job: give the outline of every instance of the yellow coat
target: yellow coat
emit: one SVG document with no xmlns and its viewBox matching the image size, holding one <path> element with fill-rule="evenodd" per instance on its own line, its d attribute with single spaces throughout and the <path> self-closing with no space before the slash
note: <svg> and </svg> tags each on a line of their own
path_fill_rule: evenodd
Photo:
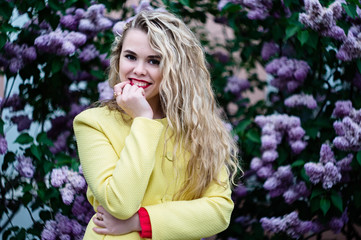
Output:
<svg viewBox="0 0 361 240">
<path fill-rule="evenodd" d="M 182 201 L 172 201 L 173 197 L 180 188 L 185 176 L 186 162 L 184 156 L 179 156 L 177 168 L 181 174 L 175 174 L 173 162 L 173 143 L 170 139 L 164 147 L 167 119 L 158 119 L 154 120 L 139 117 L 128 122 L 124 121 L 118 111 L 111 111 L 106 107 L 88 109 L 79 114 L 74 121 L 74 127 L 80 160 L 88 186 L 87 196 L 94 209 L 101 205 L 114 216 L 120 219 L 127 219 L 134 215 L 141 207 L 145 207 L 149 214 L 152 228 L 152 235 L 153 239 L 167 240 L 198 239 L 211 236 L 224 230 L 228 227 L 233 206 L 230 187 L 226 188 L 212 182 L 202 198 L 194 200 Z M 130 240 L 141 239 L 137 232 L 118 236 L 98 235 L 91 229 L 96 225 L 90 220 L 84 239 L 88 240 L 107 239 L 125 239 Z M 227 173 L 223 170 L 221 177 L 223 181 L 228 181 Z"/>
</svg>

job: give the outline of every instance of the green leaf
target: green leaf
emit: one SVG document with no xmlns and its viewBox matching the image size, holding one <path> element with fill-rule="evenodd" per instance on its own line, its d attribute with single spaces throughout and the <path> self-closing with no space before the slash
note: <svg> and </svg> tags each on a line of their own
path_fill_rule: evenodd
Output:
<svg viewBox="0 0 361 240">
<path fill-rule="evenodd" d="M 342 4 L 343 7 L 349 17 L 354 18 L 357 16 L 356 5 L 357 4 L 352 4 L 352 3 L 348 5 L 344 4 Z"/>
<path fill-rule="evenodd" d="M 55 73 L 59 72 L 63 66 L 63 63 L 59 60 L 53 60 L 52 63 L 52 67 L 51 65 L 52 69 L 52 72 Z"/>
<path fill-rule="evenodd" d="M 40 135 L 39 133 L 36 139 L 38 143 L 44 144 L 48 146 L 53 146 L 53 142 L 48 138 L 46 133 L 45 132 L 41 132 Z"/>
<path fill-rule="evenodd" d="M 289 25 L 286 29 L 286 38 L 285 38 L 286 40 L 294 35 L 300 30 L 300 26 L 296 25 Z"/>
<path fill-rule="evenodd" d="M 236 132 L 239 134 L 243 134 L 245 130 L 252 122 L 250 119 L 245 119 L 243 120 L 239 123 L 238 124 L 236 127 Z"/>
<path fill-rule="evenodd" d="M 354 201 L 353 201 L 357 208 L 360 208 L 361 206 L 361 191 L 359 190 L 360 191 L 355 191 L 354 196 Z"/>
<path fill-rule="evenodd" d="M 15 143 L 24 144 L 28 144 L 33 142 L 33 138 L 27 133 L 22 133 L 24 134 L 19 135 L 15 141 Z"/>
<path fill-rule="evenodd" d="M 361 151 L 359 151 L 356 156 L 357 161 L 361 167 Z"/>
<path fill-rule="evenodd" d="M 39 160 L 41 160 L 41 154 L 42 156 L 40 148 L 36 146 L 33 144 L 32 146 L 31 144 L 30 150 L 33 155 Z"/>
<path fill-rule="evenodd" d="M 359 58 L 356 62 L 359 73 L 361 73 L 361 61 Z"/>
<path fill-rule="evenodd" d="M 68 66 L 69 70 L 70 71 L 74 74 L 78 74 L 77 73 L 80 69 L 80 63 L 78 59 L 73 58 L 71 62 L 70 62 Z"/>
<path fill-rule="evenodd" d="M 317 47 L 317 46 L 319 39 L 318 33 L 317 33 L 313 31 L 309 32 L 309 37 L 307 43 L 307 45 L 311 46 L 314 49 L 318 48 Z"/>
<path fill-rule="evenodd" d="M 302 166 L 305 164 L 305 161 L 301 159 L 300 159 L 296 161 L 291 164 L 291 166 L 292 168 Z"/>
<path fill-rule="evenodd" d="M 99 79 L 104 79 L 105 77 L 104 72 L 100 70 L 91 70 L 90 73 L 94 76 Z"/>
<path fill-rule="evenodd" d="M 315 189 L 312 191 L 311 198 L 312 199 L 316 197 L 321 195 L 324 191 L 319 189 Z"/>
<path fill-rule="evenodd" d="M 6 34 L 1 33 L 0 36 L 0 49 L 3 48 L 3 47 L 7 41 L 7 39 L 8 39 Z"/>
<path fill-rule="evenodd" d="M 320 206 L 320 199 L 318 198 L 315 198 L 311 199 L 310 206 L 311 204 L 311 210 L 313 213 L 319 210 Z"/>
<path fill-rule="evenodd" d="M 190 7 L 190 1 L 188 0 L 179 0 L 179 1 L 182 5 Z"/>
<path fill-rule="evenodd" d="M 338 208 L 342 213 L 343 211 L 343 203 L 342 198 L 340 194 L 336 192 L 333 192 L 331 196 L 331 200 L 334 206 Z"/>
<path fill-rule="evenodd" d="M 297 37 L 301 44 L 302 47 L 308 40 L 309 38 L 309 32 L 305 30 L 303 31 L 298 32 Z"/>
<path fill-rule="evenodd" d="M 1 118 L 0 121 L 0 134 L 3 135 L 4 135 L 4 128 L 3 130 L 4 126 L 4 122 Z"/>
<path fill-rule="evenodd" d="M 326 215 L 328 211 L 330 208 L 331 204 L 329 199 L 325 197 L 322 197 L 320 201 L 320 207 L 324 215 Z"/>
<path fill-rule="evenodd" d="M 261 143 L 260 136 L 257 131 L 253 130 L 251 130 L 247 132 L 246 137 L 247 138 L 251 141 L 257 143 Z"/>
</svg>

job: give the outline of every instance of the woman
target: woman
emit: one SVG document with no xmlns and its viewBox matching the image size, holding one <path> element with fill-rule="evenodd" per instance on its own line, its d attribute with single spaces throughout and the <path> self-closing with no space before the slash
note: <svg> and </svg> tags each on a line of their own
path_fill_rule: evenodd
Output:
<svg viewBox="0 0 361 240">
<path fill-rule="evenodd" d="M 103 103 L 100 107 L 89 109 L 79 114 L 74 121 L 74 126 L 80 159 L 88 186 L 87 196 L 94 209 L 99 211 L 88 224 L 84 239 L 140 239 L 144 238 L 163 239 L 199 239 L 216 234 L 227 228 L 233 208 L 229 178 L 233 181 L 238 168 L 237 150 L 232 138 L 226 129 L 218 113 L 210 83 L 210 76 L 206 67 L 203 50 L 194 35 L 181 20 L 169 13 L 153 11 L 141 11 L 132 21 L 127 24 L 122 35 L 116 39 L 112 52 L 109 79 L 110 86 L 114 88 L 114 99 Z"/>
</svg>

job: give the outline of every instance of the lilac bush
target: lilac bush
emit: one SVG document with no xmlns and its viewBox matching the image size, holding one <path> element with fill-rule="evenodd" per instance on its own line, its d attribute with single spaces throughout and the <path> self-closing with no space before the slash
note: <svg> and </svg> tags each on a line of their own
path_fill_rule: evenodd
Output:
<svg viewBox="0 0 361 240">
<path fill-rule="evenodd" d="M 5 76 L 5 94 L 1 101 L 0 152 L 3 162 L 1 169 L 0 216 L 6 220 L 0 228 L 3 239 L 82 239 L 86 226 L 94 212 L 86 197 L 86 185 L 78 158 L 72 125 L 73 117 L 96 101 L 113 98 L 113 92 L 106 80 L 111 44 L 116 36 L 122 34 L 124 25 L 142 10 L 170 11 L 180 16 L 192 28 L 204 47 L 220 112 L 228 119 L 225 124 L 239 144 L 244 174 L 232 193 L 235 206 L 229 228 L 218 235 L 216 239 L 322 239 L 326 231 L 338 237 L 343 234 L 348 239 L 360 239 L 360 234 L 355 228 L 360 226 L 359 215 L 361 211 L 361 144 L 361 100 L 359 92 L 361 88 L 361 0 L 306 0 L 302 1 L 282 0 L 161 1 L 142 1 L 128 8 L 123 1 L 46 1 L 40 0 L 35 5 L 25 1 L 6 1 L 1 5 L 3 15 L 0 21 L 0 74 Z M 12 218 L 21 207 L 27 209 L 33 222 L 29 228 L 13 225 Z M 12 26 L 11 20 L 14 7 L 29 20 L 21 27 Z M 206 27 L 210 21 L 214 21 L 214 26 L 222 35 L 222 40 L 210 35 Z M 15 79 L 21 79 L 18 88 L 14 85 Z M 39 212 L 39 218 L 32 216 L 35 211 Z M 16 133 L 14 143 L 10 135 Z"/>
</svg>

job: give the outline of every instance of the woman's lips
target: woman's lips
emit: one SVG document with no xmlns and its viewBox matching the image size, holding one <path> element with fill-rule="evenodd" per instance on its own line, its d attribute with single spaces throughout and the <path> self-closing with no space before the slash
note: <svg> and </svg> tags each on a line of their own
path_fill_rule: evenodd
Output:
<svg viewBox="0 0 361 240">
<path fill-rule="evenodd" d="M 134 79 L 130 79 L 130 83 L 132 86 L 135 85 L 139 87 L 144 89 L 150 86 L 151 85 L 150 83 L 143 80 Z"/>
</svg>

